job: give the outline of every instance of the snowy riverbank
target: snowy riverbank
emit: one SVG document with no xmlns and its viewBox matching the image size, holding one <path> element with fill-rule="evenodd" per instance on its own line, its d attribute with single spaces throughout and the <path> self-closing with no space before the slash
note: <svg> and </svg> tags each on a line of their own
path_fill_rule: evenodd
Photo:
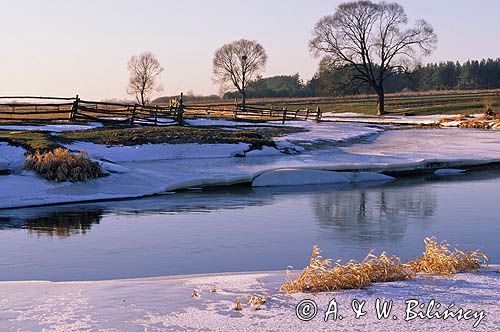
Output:
<svg viewBox="0 0 500 332">
<path fill-rule="evenodd" d="M 273 331 L 364 330 L 418 331 L 439 330 L 460 331 L 473 329 L 473 325 L 479 320 L 476 331 L 493 331 L 500 323 L 500 278 L 500 266 L 494 265 L 486 269 L 470 273 L 461 273 L 451 276 L 419 276 L 416 280 L 376 284 L 365 289 L 313 294 L 284 294 L 278 290 L 285 277 L 285 271 L 255 273 L 221 274 L 85 282 L 49 282 L 45 281 L 9 282 L 0 282 L 0 326 L 1 330 L 34 331 L 148 331 L 206 330 Z M 406 300 L 415 299 L 427 307 L 413 310 L 424 313 L 432 299 L 442 306 L 430 310 L 442 312 L 453 302 L 452 312 L 461 309 L 476 313 L 468 319 L 447 319 L 415 318 L 407 321 Z M 317 314 L 311 321 L 301 321 L 296 317 L 295 306 L 304 299 L 313 300 L 317 305 Z M 377 319 L 375 305 L 377 297 L 383 301 L 393 301 L 393 308 L 388 319 Z M 344 319 L 324 321 L 324 315 L 332 298 L 337 302 L 339 315 Z M 266 302 L 258 311 L 247 303 L 249 294 L 268 295 Z M 355 319 L 351 304 L 354 299 L 365 302 L 366 316 Z M 237 298 L 244 305 L 241 311 L 234 310 Z M 199 292 L 200 297 L 192 297 L 194 288 Z M 216 285 L 217 292 L 210 291 Z M 479 319 L 481 311 L 485 318 Z"/>
<path fill-rule="evenodd" d="M 267 172 L 283 169 L 297 170 L 296 178 L 303 184 L 319 182 L 315 178 L 305 179 L 302 170 L 377 172 L 398 171 L 433 168 L 457 168 L 500 161 L 500 133 L 495 131 L 456 129 L 425 129 L 385 130 L 381 127 L 355 123 L 326 123 L 296 122 L 287 125 L 305 126 L 309 131 L 276 138 L 278 149 L 296 154 L 286 154 L 269 147 L 248 152 L 249 144 L 152 144 L 136 146 L 118 146 L 110 147 L 92 143 L 78 142 L 67 146 L 77 151 L 83 148 L 93 158 L 99 160 L 110 174 L 103 178 L 82 183 L 51 183 L 31 173 L 22 170 L 24 149 L 0 143 L 0 164 L 12 170 L 13 174 L 0 176 L 0 208 L 6 208 L 48 204 L 139 197 L 196 186 L 225 185 L 240 183 L 251 183 L 257 177 Z M 326 174 L 329 179 L 346 177 Z M 294 184 L 287 180 L 287 184 Z"/>
</svg>

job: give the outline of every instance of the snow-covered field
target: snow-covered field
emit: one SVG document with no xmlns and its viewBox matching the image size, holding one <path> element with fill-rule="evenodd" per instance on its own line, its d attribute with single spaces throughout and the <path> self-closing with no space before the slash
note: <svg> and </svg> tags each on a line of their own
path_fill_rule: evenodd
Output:
<svg viewBox="0 0 500 332">
<path fill-rule="evenodd" d="M 2 331 L 206 331 L 320 331 L 324 330 L 345 331 L 352 330 L 373 331 L 427 331 L 431 330 L 448 331 L 495 331 L 500 323 L 500 266 L 494 265 L 484 270 L 443 277 L 419 276 L 416 280 L 377 284 L 361 290 L 353 290 L 314 294 L 284 294 L 278 290 L 285 277 L 285 271 L 272 272 L 165 277 L 155 278 L 83 282 L 49 282 L 45 281 L 11 282 L 0 282 L 0 327 Z M 441 312 L 448 308 L 454 312 L 470 310 L 467 319 L 414 318 L 413 314 L 417 312 L 425 313 L 431 300 L 441 304 L 439 308 L 434 307 L 430 313 Z M 300 321 L 296 313 L 296 304 L 306 299 L 314 301 L 317 306 L 316 316 L 308 316 L 306 311 L 299 310 L 299 315 L 313 318 L 309 321 Z M 375 306 L 377 300 L 392 301 L 392 309 L 388 318 L 377 319 Z M 257 310 L 247 303 L 249 294 L 268 295 L 266 303 Z M 362 309 L 367 314 L 356 319 L 351 304 L 353 300 L 366 301 Z M 325 323 L 324 316 L 333 298 L 337 304 L 338 314 L 336 321 L 332 314 Z M 408 313 L 406 301 L 411 299 L 419 301 L 426 307 L 412 309 Z M 241 311 L 234 310 L 237 298 L 244 305 Z M 199 293 L 199 297 L 191 297 L 195 288 Z M 216 285 L 217 292 L 210 291 Z"/>
<path fill-rule="evenodd" d="M 250 183 L 257 177 L 267 172 L 282 169 L 291 169 L 296 171 L 293 182 L 288 177 L 286 184 L 318 183 L 312 176 L 305 180 L 301 170 L 346 171 L 378 172 L 392 170 L 407 170 L 427 168 L 430 163 L 442 163 L 441 168 L 451 168 L 500 161 L 500 133 L 496 131 L 461 129 L 430 129 L 386 130 L 382 127 L 356 123 L 329 123 L 296 122 L 286 124 L 305 126 L 308 132 L 290 134 L 276 139 L 279 150 L 294 149 L 297 154 L 285 154 L 271 147 L 244 153 L 248 148 L 248 144 L 167 144 L 107 147 L 103 145 L 81 142 L 69 145 L 69 149 L 78 150 L 84 149 L 93 158 L 99 160 L 110 175 L 106 177 L 84 183 L 50 183 L 30 172 L 22 171 L 24 149 L 0 143 L 0 167 L 13 170 L 14 174 L 0 176 L 0 208 L 18 207 L 54 203 L 138 197 L 195 186 L 224 185 L 239 183 Z M 346 146 L 339 146 L 338 142 L 352 142 Z M 366 138 L 359 143 L 358 138 Z M 237 155 L 246 157 L 232 157 Z"/>
</svg>

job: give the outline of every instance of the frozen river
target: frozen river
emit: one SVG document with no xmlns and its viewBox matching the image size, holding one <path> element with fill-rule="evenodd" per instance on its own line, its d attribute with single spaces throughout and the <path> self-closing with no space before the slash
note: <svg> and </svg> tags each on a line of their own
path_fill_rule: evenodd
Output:
<svg viewBox="0 0 500 332">
<path fill-rule="evenodd" d="M 194 190 L 137 200 L 21 209 L 0 211 L 0 280 L 94 280 L 221 272 L 283 270 L 289 265 L 301 270 L 308 262 L 308 256 L 313 245 L 320 245 L 325 257 L 362 260 L 369 250 L 375 249 L 397 255 L 406 260 L 422 254 L 424 237 L 433 236 L 455 243 L 465 250 L 480 249 L 489 255 L 492 263 L 500 264 L 500 206 L 500 170 L 470 172 L 452 176 L 432 175 L 369 186 L 339 185 L 257 188 L 238 186 L 215 189 Z"/>
</svg>

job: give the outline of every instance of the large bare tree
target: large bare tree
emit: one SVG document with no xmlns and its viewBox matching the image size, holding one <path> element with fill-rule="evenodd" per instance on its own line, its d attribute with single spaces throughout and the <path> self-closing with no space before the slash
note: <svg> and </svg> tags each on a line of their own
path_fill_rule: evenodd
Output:
<svg viewBox="0 0 500 332">
<path fill-rule="evenodd" d="M 437 43 L 437 38 L 431 26 L 425 20 L 417 20 L 413 26 L 409 26 L 407 16 L 402 6 L 396 3 L 381 2 L 375 3 L 368 1 L 357 1 L 340 4 L 334 14 L 323 17 L 315 26 L 310 44 L 310 49 L 313 54 L 318 57 L 322 56 L 329 60 L 331 65 L 340 67 L 351 66 L 355 73 L 354 78 L 370 86 L 376 93 L 378 97 L 378 114 L 382 115 L 384 111 L 384 81 L 397 71 L 406 71 L 411 64 L 419 60 L 420 55 L 429 55 L 434 49 Z"/>
<path fill-rule="evenodd" d="M 161 91 L 161 85 L 158 84 L 157 80 L 164 69 L 155 55 L 150 52 L 145 52 L 141 54 L 132 56 L 129 61 L 127 67 L 130 73 L 129 84 L 127 90 L 128 94 L 135 96 L 137 102 L 144 106 L 149 102 L 149 98 L 152 93 L 156 91 Z"/>
<path fill-rule="evenodd" d="M 246 97 L 246 87 L 249 81 L 263 70 L 267 60 L 267 56 L 263 47 L 255 41 L 250 41 L 245 39 L 241 39 L 224 45 L 220 48 L 216 50 L 213 61 L 213 68 L 214 80 L 221 85 L 222 90 L 227 90 L 228 84 L 233 86 L 241 93 L 243 108 L 245 107 Z"/>
</svg>

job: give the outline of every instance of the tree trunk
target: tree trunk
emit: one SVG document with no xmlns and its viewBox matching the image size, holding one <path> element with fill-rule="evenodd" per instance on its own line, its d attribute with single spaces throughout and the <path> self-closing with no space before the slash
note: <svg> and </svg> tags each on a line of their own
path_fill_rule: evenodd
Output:
<svg viewBox="0 0 500 332">
<path fill-rule="evenodd" d="M 144 93 L 142 90 L 140 96 L 141 94 L 141 102 L 142 106 L 145 106 Z"/>
<path fill-rule="evenodd" d="M 380 88 L 377 92 L 378 97 L 377 106 L 377 115 L 380 116 L 385 114 L 385 99 L 384 92 L 383 88 Z"/>
<path fill-rule="evenodd" d="M 245 110 L 246 98 L 246 93 L 243 89 L 242 94 L 242 107 L 243 111 Z"/>
</svg>

